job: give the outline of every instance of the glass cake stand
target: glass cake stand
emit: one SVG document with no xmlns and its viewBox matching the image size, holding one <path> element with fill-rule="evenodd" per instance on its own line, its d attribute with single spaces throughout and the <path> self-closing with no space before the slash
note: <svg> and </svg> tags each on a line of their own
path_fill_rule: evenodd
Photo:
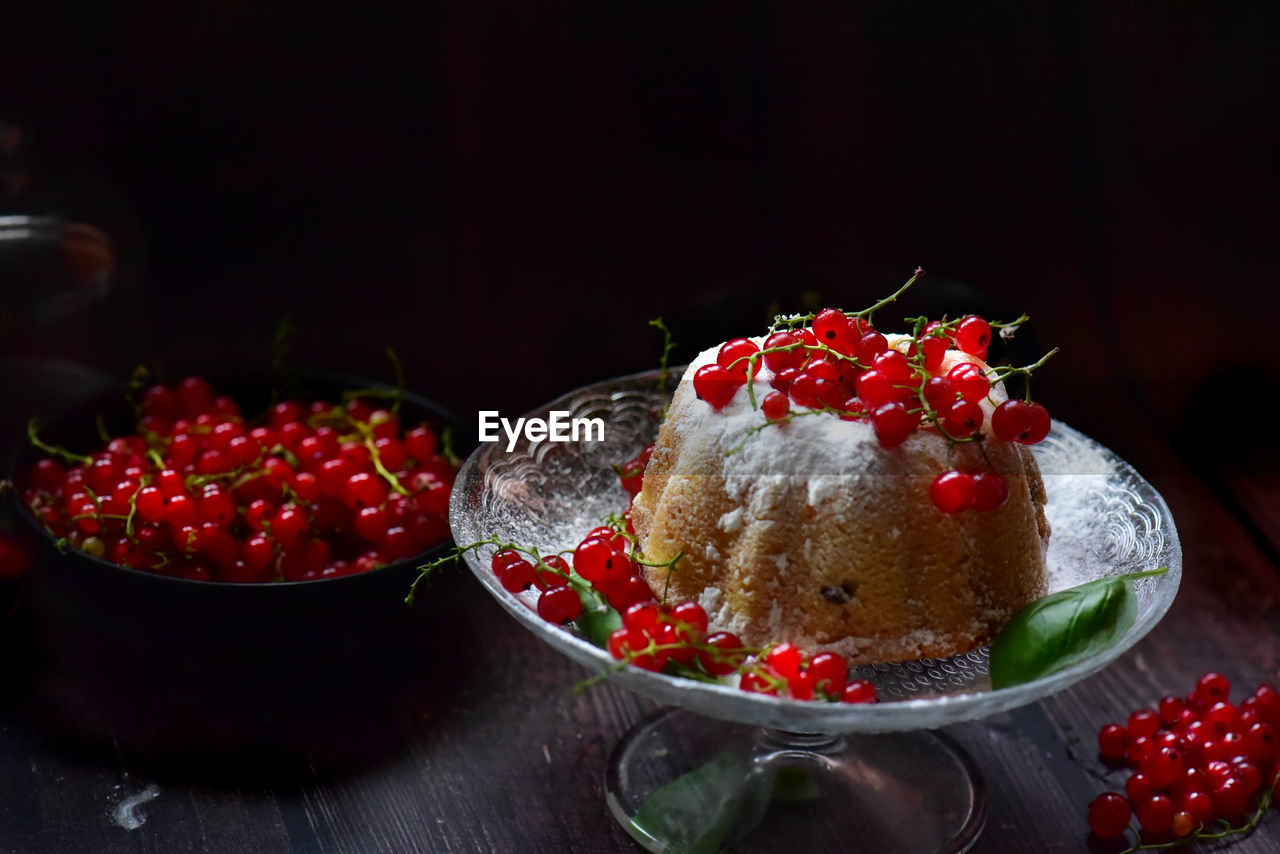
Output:
<svg viewBox="0 0 1280 854">
<path fill-rule="evenodd" d="M 1136 581 L 1137 619 L 1117 644 L 1071 666 L 1033 682 L 992 690 L 985 647 L 947 658 L 856 667 L 854 676 L 874 681 L 880 703 L 861 705 L 787 700 L 627 667 L 609 677 L 616 684 L 670 706 L 629 730 L 614 750 L 606 776 L 606 798 L 613 816 L 649 851 L 783 850 L 967 851 L 985 824 L 985 785 L 974 761 L 937 728 L 1014 708 L 1055 693 L 1104 668 L 1140 640 L 1166 613 L 1180 584 L 1182 555 L 1172 517 L 1162 497 L 1122 459 L 1068 426 L 1055 422 L 1049 438 L 1033 448 L 1049 493 L 1046 513 L 1053 529 L 1048 554 L 1050 592 L 1107 576 L 1167 566 L 1167 574 Z M 606 515 L 623 511 L 629 501 L 610 465 L 628 460 L 655 437 L 659 414 L 680 373 L 674 370 L 662 390 L 657 372 L 621 377 L 578 389 L 529 414 L 547 419 L 557 409 L 572 418 L 602 418 L 606 424 L 602 442 L 522 442 L 509 453 L 504 442 L 484 444 L 463 463 L 453 490 L 450 519 L 455 541 L 463 545 L 493 537 L 550 552 L 571 549 Z M 490 569 L 491 546 L 466 553 L 469 567 L 499 603 L 538 637 L 595 674 L 614 670 L 615 659 L 576 632 L 544 622 L 534 611 L 535 591 L 517 595 L 504 590 Z"/>
</svg>

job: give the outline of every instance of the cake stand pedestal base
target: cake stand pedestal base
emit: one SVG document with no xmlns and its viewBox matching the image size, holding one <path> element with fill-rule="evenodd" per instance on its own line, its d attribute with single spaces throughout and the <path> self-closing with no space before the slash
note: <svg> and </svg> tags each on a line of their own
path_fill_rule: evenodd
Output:
<svg viewBox="0 0 1280 854">
<path fill-rule="evenodd" d="M 968 852 L 985 824 L 985 793 L 982 777 L 970 757 L 946 736 L 932 731 L 837 735 L 797 733 L 727 723 L 671 708 L 641 721 L 624 736 L 611 755 L 606 782 L 607 804 L 617 820 L 647 851 L 710 854 L 715 851 L 754 852 L 866 851 L 871 852 Z"/>
</svg>

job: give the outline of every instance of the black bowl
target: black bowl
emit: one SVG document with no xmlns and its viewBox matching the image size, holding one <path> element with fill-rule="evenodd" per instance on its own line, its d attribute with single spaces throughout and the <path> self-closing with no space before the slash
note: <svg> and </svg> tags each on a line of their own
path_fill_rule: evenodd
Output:
<svg viewBox="0 0 1280 854">
<path fill-rule="evenodd" d="M 386 734 L 380 716 L 395 714 L 390 707 L 413 691 L 432 691 L 456 681 L 434 670 L 448 658 L 421 654 L 441 634 L 460 630 L 442 602 L 453 580 L 423 591 L 412 609 L 403 602 L 420 564 L 447 553 L 453 542 L 446 541 L 421 554 L 365 573 L 311 581 L 240 584 L 188 580 L 122 567 L 72 549 L 60 549 L 19 498 L 13 512 L 33 547 L 33 565 L 21 592 L 23 619 L 30 627 L 20 702 L 33 720 L 63 735 L 142 753 L 239 750 L 330 752 Z M 120 394 L 81 405 L 39 431 L 43 440 L 77 450 L 98 446 L 96 416 L 113 436 L 131 428 L 133 414 Z M 465 455 L 473 443 L 469 429 L 447 410 L 412 393 L 403 395 L 401 423 L 427 422 L 453 428 L 458 452 Z M 248 419 L 271 404 L 273 383 L 265 377 L 211 378 L 214 389 L 232 395 Z M 336 401 L 343 390 L 378 386 L 356 378 L 311 375 L 289 396 Z M 24 442 L 11 457 L 10 476 L 20 489 L 40 453 Z"/>
</svg>

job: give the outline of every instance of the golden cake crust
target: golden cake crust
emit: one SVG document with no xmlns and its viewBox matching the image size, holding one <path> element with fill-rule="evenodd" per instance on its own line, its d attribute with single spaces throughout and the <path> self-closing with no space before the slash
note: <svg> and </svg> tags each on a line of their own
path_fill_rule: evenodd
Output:
<svg viewBox="0 0 1280 854">
<path fill-rule="evenodd" d="M 647 582 L 660 594 L 669 583 L 668 601 L 697 600 L 705 607 L 713 627 L 734 632 L 750 647 L 785 640 L 807 649 L 840 651 L 853 664 L 950 656 L 987 643 L 1014 612 L 1045 594 L 1044 556 L 1049 534 L 1043 480 L 1028 448 L 988 436 L 982 446 L 960 444 L 948 456 L 946 439 L 931 427 L 917 430 L 895 450 L 880 448 L 867 422 L 845 422 L 830 414 L 817 414 L 747 433 L 764 419 L 742 399 L 715 413 L 692 392 L 694 362 L 672 401 L 632 508 L 632 522 L 647 560 L 660 563 L 682 554 L 675 570 L 646 569 Z M 983 470 L 989 467 L 1005 477 L 1010 499 L 996 511 L 943 514 L 930 502 L 929 484 L 944 469 Z"/>
</svg>

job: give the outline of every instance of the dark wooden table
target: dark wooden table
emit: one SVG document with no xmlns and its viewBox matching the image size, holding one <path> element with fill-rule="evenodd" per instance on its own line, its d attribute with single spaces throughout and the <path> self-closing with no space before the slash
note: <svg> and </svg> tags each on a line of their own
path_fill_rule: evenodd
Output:
<svg viewBox="0 0 1280 854">
<path fill-rule="evenodd" d="M 21 854 L 100 852 L 547 852 L 622 852 L 639 850 L 607 813 L 601 785 L 609 753 L 624 731 L 656 706 L 606 683 L 576 696 L 572 689 L 584 672 L 516 625 L 467 575 L 458 574 L 432 590 L 445 607 L 422 615 L 431 625 L 416 648 L 403 651 L 407 661 L 444 663 L 416 690 L 294 757 L 253 755 L 145 756 L 110 742 L 77 743 L 33 713 L 26 692 L 51 676 L 37 672 L 9 682 L 0 711 L 0 851 Z M 1094 738 L 1099 727 L 1164 694 L 1186 692 L 1200 672 L 1218 669 L 1233 679 L 1233 700 L 1243 687 L 1280 679 L 1280 575 L 1274 562 L 1280 531 L 1274 513 L 1280 485 L 1267 458 L 1193 470 L 1142 418 L 1133 417 L 1118 448 L 1158 487 L 1172 508 L 1185 551 L 1184 584 L 1170 613 L 1150 635 L 1108 670 L 1040 703 L 947 730 L 978 761 L 988 785 L 989 819 L 976 852 L 1108 851 L 1087 835 L 1084 806 L 1100 791 L 1122 787 L 1124 777 L 1099 763 Z M 1258 831 L 1232 848 L 1242 854 L 1280 851 L 1280 820 L 1273 813 Z M 20 645 L 6 651 L 11 669 L 23 670 L 13 659 Z M 92 719 L 92 706 L 74 712 Z"/>
</svg>

